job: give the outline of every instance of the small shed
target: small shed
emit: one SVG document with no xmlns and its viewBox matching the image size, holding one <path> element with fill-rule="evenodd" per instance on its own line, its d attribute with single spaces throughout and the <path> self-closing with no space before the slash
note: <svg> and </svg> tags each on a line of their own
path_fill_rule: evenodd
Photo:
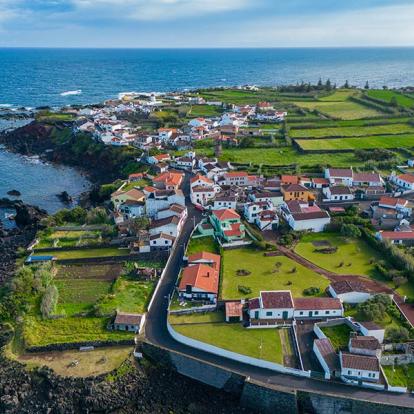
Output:
<svg viewBox="0 0 414 414">
<path fill-rule="evenodd" d="M 226 322 L 239 322 L 243 320 L 242 309 L 243 306 L 241 302 L 237 301 L 233 301 L 231 302 L 226 302 L 225 307 L 225 312 Z"/>
<path fill-rule="evenodd" d="M 115 318 L 113 326 L 115 330 L 129 331 L 130 332 L 141 333 L 145 320 L 145 315 L 140 314 L 128 313 L 120 312 L 118 311 Z"/>
</svg>

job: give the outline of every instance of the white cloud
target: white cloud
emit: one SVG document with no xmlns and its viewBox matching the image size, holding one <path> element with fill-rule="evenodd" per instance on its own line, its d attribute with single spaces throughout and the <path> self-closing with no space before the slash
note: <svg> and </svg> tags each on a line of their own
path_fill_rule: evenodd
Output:
<svg viewBox="0 0 414 414">
<path fill-rule="evenodd" d="M 392 46 L 396 45 L 407 46 L 414 46 L 414 31 L 412 27 L 414 20 L 414 5 L 379 7 L 349 12 L 327 13 L 319 15 L 287 17 L 281 18 L 263 19 L 253 22 L 245 28 L 238 39 L 243 46 L 292 46 L 296 47 L 303 46 Z M 223 33 L 223 41 L 227 36 Z"/>
<path fill-rule="evenodd" d="M 243 9 L 254 4 L 254 0 L 72 0 L 74 5 L 84 10 L 93 10 L 100 14 L 118 16 L 135 20 L 152 21 L 176 19 L 230 11 Z"/>
</svg>

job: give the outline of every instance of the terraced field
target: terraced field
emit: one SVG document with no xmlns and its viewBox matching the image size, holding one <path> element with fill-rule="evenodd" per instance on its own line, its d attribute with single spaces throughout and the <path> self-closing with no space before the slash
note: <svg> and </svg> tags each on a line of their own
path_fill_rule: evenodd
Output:
<svg viewBox="0 0 414 414">
<path fill-rule="evenodd" d="M 370 90 L 366 92 L 368 96 L 373 98 L 382 100 L 390 103 L 392 99 L 396 98 L 395 99 L 399 105 L 408 108 L 414 108 L 414 98 L 407 96 L 395 91 L 389 90 Z"/>
<path fill-rule="evenodd" d="M 351 101 L 303 101 L 295 101 L 294 103 L 299 107 L 310 110 L 316 110 L 329 116 L 345 120 L 349 120 L 366 118 L 379 117 L 383 115 L 383 114 L 373 109 Z"/>
<path fill-rule="evenodd" d="M 396 124 L 380 125 L 361 127 L 362 126 L 341 127 L 335 127 L 311 129 L 294 129 L 290 131 L 290 136 L 293 138 L 305 138 L 312 137 L 316 138 L 333 137 L 359 137 L 375 135 L 398 134 L 414 133 L 414 127 L 405 123 L 394 123 Z"/>
<path fill-rule="evenodd" d="M 414 134 L 408 134 L 406 135 L 392 135 L 374 136 L 360 137 L 341 139 L 328 139 L 324 138 L 320 139 L 299 139 L 295 141 L 304 151 L 337 150 L 347 150 L 351 151 L 357 149 L 391 148 L 410 147 L 414 147 Z"/>
</svg>

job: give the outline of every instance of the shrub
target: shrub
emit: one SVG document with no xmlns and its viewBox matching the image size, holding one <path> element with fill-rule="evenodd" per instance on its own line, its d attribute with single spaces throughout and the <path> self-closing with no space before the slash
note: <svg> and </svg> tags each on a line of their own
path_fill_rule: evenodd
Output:
<svg viewBox="0 0 414 414">
<path fill-rule="evenodd" d="M 394 342 L 400 342 L 405 341 L 410 338 L 409 337 L 409 330 L 404 327 L 390 327 L 386 332 L 386 337 L 389 341 Z"/>
<path fill-rule="evenodd" d="M 250 294 L 252 293 L 252 289 L 249 287 L 241 285 L 238 285 L 238 291 L 243 294 L 246 295 Z"/>
<path fill-rule="evenodd" d="M 42 315 L 45 319 L 50 317 L 54 310 L 56 306 L 58 299 L 58 291 L 55 285 L 49 285 L 46 290 L 42 298 L 40 309 Z"/>
<path fill-rule="evenodd" d="M 352 237 L 357 238 L 361 237 L 361 232 L 359 228 L 356 225 L 352 224 L 343 224 L 341 227 L 341 234 L 347 237 Z"/>
<path fill-rule="evenodd" d="M 306 296 L 312 296 L 316 295 L 320 293 L 320 288 L 316 287 L 310 287 L 308 288 L 303 290 L 303 294 Z"/>
<path fill-rule="evenodd" d="M 381 320 L 385 318 L 387 310 L 390 306 L 392 304 L 391 300 L 389 296 L 385 294 L 379 294 L 365 302 L 360 304 L 357 308 L 359 313 L 364 319 L 369 320 Z"/>
<path fill-rule="evenodd" d="M 245 269 L 238 269 L 236 272 L 237 276 L 247 276 L 251 274 L 251 272 Z"/>
</svg>

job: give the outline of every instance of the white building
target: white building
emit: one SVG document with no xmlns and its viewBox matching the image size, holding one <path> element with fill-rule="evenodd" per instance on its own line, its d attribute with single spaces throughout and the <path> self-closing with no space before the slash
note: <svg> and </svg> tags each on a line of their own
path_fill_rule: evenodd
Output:
<svg viewBox="0 0 414 414">
<path fill-rule="evenodd" d="M 414 190 L 414 175 L 410 174 L 403 174 L 399 175 L 392 175 L 390 176 L 390 180 L 398 186 L 404 189 L 405 190 Z"/>
<path fill-rule="evenodd" d="M 279 219 L 277 215 L 274 211 L 266 210 L 268 211 L 265 210 L 258 214 L 258 215 L 255 220 L 255 224 L 258 226 L 261 231 L 266 231 L 271 230 L 278 226 L 279 222 Z"/>
<path fill-rule="evenodd" d="M 357 354 L 346 353 L 341 351 L 339 356 L 341 369 L 341 376 L 342 376 L 348 379 L 362 381 L 378 382 L 380 377 L 380 370 L 379 361 L 377 357 L 357 355 Z"/>
<path fill-rule="evenodd" d="M 327 187 L 322 189 L 322 191 L 325 197 L 325 200 L 334 201 L 350 201 L 354 200 L 354 195 L 351 191 L 349 187 L 345 186 L 333 186 L 331 187 Z"/>
<path fill-rule="evenodd" d="M 353 172 L 352 168 L 329 168 L 325 169 L 325 178 L 328 179 L 331 185 L 339 185 L 352 186 L 353 184 Z"/>
<path fill-rule="evenodd" d="M 244 215 L 246 219 L 249 223 L 254 223 L 259 214 L 263 211 L 274 211 L 274 207 L 272 203 L 269 201 L 259 201 L 257 202 L 253 202 L 244 204 Z"/>
<path fill-rule="evenodd" d="M 293 318 L 294 312 L 294 306 L 292 297 L 290 291 L 286 290 L 287 291 L 261 291 L 259 297 L 249 301 L 249 305 L 248 310 L 250 318 L 254 320 L 274 320 L 274 324 L 276 325 L 278 320 L 283 320 L 285 321 Z"/>
<path fill-rule="evenodd" d="M 327 288 L 332 297 L 340 299 L 343 303 L 356 304 L 365 302 L 373 296 L 367 289 L 364 285 L 357 281 L 352 281 L 345 280 L 334 282 Z"/>
<path fill-rule="evenodd" d="M 151 236 L 150 237 L 150 246 L 151 250 L 166 250 L 171 249 L 173 245 L 175 240 L 175 237 L 169 234 L 168 234 L 161 232 L 162 233 L 155 234 Z"/>
<path fill-rule="evenodd" d="M 338 357 L 332 345 L 330 340 L 327 338 L 315 339 L 313 345 L 313 350 L 325 373 L 325 378 L 329 379 L 334 371 L 339 368 L 339 364 Z"/>
<path fill-rule="evenodd" d="M 213 207 L 212 207 L 214 210 L 219 209 L 224 209 L 228 208 L 231 209 L 236 210 L 237 203 L 237 199 L 236 195 L 221 195 L 219 192 L 215 198 L 213 202 Z"/>
<path fill-rule="evenodd" d="M 311 297 L 307 298 L 294 298 L 294 318 L 320 318 L 339 317 L 343 316 L 344 310 L 342 304 L 340 300 L 335 298 L 315 297 Z"/>
<path fill-rule="evenodd" d="M 167 208 L 173 204 L 185 205 L 185 196 L 181 190 L 155 190 L 151 192 L 148 192 L 146 198 L 145 202 L 146 206 L 146 212 L 149 217 L 155 217 L 158 211 Z"/>
<path fill-rule="evenodd" d="M 382 328 L 375 323 L 371 321 L 368 321 L 364 322 L 354 322 L 354 324 L 358 326 L 360 329 L 361 334 L 365 336 L 372 336 L 376 338 L 379 342 L 381 344 L 382 344 L 384 340 L 385 330 L 386 329 Z"/>
<path fill-rule="evenodd" d="M 152 221 L 151 226 L 150 224 L 149 232 L 151 236 L 157 234 L 162 233 L 173 236 L 176 238 L 179 234 L 183 225 L 183 220 L 181 220 L 176 216 L 171 216 L 164 219 L 156 220 Z"/>
</svg>

